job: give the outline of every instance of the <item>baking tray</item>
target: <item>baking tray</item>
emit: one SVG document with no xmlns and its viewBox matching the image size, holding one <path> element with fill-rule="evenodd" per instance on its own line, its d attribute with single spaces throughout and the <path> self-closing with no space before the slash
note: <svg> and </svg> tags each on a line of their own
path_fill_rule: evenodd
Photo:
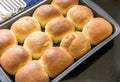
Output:
<svg viewBox="0 0 120 82">
<path fill-rule="evenodd" d="M 91 56 L 97 51 L 104 46 L 113 39 L 120 33 L 120 27 L 116 21 L 106 12 L 99 6 L 93 1 L 91 0 L 80 0 L 80 4 L 86 5 L 86 6 L 90 7 L 93 11 L 95 16 L 103 17 L 104 18 L 112 24 L 113 28 L 113 33 L 106 39 L 100 43 L 96 46 L 92 47 L 92 49 L 87 53 L 79 59 L 77 60 L 63 72 L 56 77 L 57 78 L 51 79 L 51 82 L 57 82 L 59 81 L 69 73 L 82 63 L 88 58 Z M 9 28 L 12 23 L 16 20 L 22 16 L 29 15 L 31 15 L 36 8 L 41 5 L 45 3 L 49 3 L 51 1 L 49 0 L 44 0 L 39 3 L 26 10 L 23 12 L 22 12 L 9 20 L 6 22 L 0 25 L 1 28 Z M 13 80 L 11 80 L 11 78 L 4 72 L 2 68 L 0 68 L 0 82 L 13 82 Z"/>
</svg>

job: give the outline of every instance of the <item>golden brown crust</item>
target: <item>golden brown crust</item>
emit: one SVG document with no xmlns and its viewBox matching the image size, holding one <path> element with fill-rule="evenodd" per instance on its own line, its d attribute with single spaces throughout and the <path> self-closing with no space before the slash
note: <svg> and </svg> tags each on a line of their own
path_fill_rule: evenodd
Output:
<svg viewBox="0 0 120 82">
<path fill-rule="evenodd" d="M 89 21 L 85 26 L 83 30 L 83 31 L 86 35 L 90 41 L 92 45 L 96 45 L 112 34 L 113 28 L 112 30 L 112 26 L 109 22 L 102 18 L 96 17 L 98 18 L 94 18 Z"/>
<path fill-rule="evenodd" d="M 82 32 L 77 32 L 69 34 L 62 39 L 60 46 L 61 47 L 67 51 L 71 54 L 73 58 L 77 59 L 81 57 L 82 56 L 91 49 L 91 46 L 89 41 L 86 37 Z"/>
<path fill-rule="evenodd" d="M 14 34 L 12 34 L 14 33 L 7 29 L 0 29 L 0 55 L 7 49 L 15 45 L 17 45 L 17 40 Z"/>
<path fill-rule="evenodd" d="M 15 78 L 15 82 L 49 82 L 49 78 L 47 74 L 44 70 L 42 66 L 37 60 L 34 60 L 30 62 L 23 67 L 16 73 Z"/>
<path fill-rule="evenodd" d="M 39 22 L 34 18 L 29 16 L 25 16 L 23 17 L 22 17 L 13 23 L 11 27 L 11 32 L 12 30 L 15 34 L 17 38 L 20 43 L 23 43 L 25 39 L 30 33 L 41 30 L 41 28 Z"/>
<path fill-rule="evenodd" d="M 93 18 L 93 13 L 91 9 L 86 6 L 80 5 L 76 5 L 74 6 L 70 9 L 69 10 L 67 14 L 67 18 L 73 23 L 77 30 L 82 30 L 85 24 L 92 18 Z"/>
<path fill-rule="evenodd" d="M 51 4 L 55 7 L 59 9 L 65 16 L 67 12 L 71 7 L 73 7 L 74 5 L 78 5 L 79 1 L 77 0 L 53 0 Z"/>
<path fill-rule="evenodd" d="M 29 53 L 21 46 L 14 46 L 10 48 L 5 51 L 2 55 L 0 61 L 1 61 L 1 65 L 4 69 L 4 70 L 10 74 L 14 75 L 21 67 L 30 61 L 31 61 L 31 57 L 30 53 Z"/>
<path fill-rule="evenodd" d="M 53 46 L 53 44 L 52 40 L 48 35 L 43 32 L 37 31 L 39 32 L 35 32 L 31 34 L 25 39 L 24 46 L 31 54 L 34 60 L 35 59 L 39 59 L 44 52 L 45 51 Z"/>
<path fill-rule="evenodd" d="M 47 23 L 45 27 L 46 28 L 45 31 L 53 40 L 56 44 L 57 43 L 60 42 L 63 37 L 69 33 L 74 32 L 75 28 L 74 27 L 70 21 L 63 17 L 58 17 L 54 19 Z"/>
<path fill-rule="evenodd" d="M 44 53 L 41 58 L 41 62 L 42 62 L 45 69 L 49 76 L 49 77 L 54 78 L 55 77 L 62 72 L 69 66 L 74 62 L 74 60 L 70 54 L 63 49 L 59 47 L 53 47 L 51 48 Z"/>
<path fill-rule="evenodd" d="M 33 16 L 33 17 L 37 19 L 43 28 L 44 28 L 45 24 L 54 18 L 61 16 L 62 16 L 62 13 L 56 8 L 49 4 L 45 4 L 41 6 L 40 6 L 34 11 Z"/>
</svg>

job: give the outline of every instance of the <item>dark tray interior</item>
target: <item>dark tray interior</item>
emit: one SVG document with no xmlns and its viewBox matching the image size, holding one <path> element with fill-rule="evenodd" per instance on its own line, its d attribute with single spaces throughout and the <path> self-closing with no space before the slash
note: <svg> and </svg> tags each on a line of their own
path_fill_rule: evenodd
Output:
<svg viewBox="0 0 120 82">
<path fill-rule="evenodd" d="M 110 36 L 106 39 L 100 43 L 96 46 L 93 46 L 91 50 L 82 57 L 74 62 L 72 65 L 59 75 L 55 78 L 50 80 L 52 81 L 50 82 L 57 82 L 59 81 L 69 73 L 83 62 L 92 55 L 106 44 L 112 40 L 113 39 L 119 34 L 120 30 L 119 26 L 115 20 L 100 7 L 95 3 L 91 0 L 80 0 L 80 4 L 85 5 L 89 7 L 93 10 L 95 18 L 96 17 L 102 17 L 104 18 L 112 24 L 113 28 L 113 32 L 111 36 Z M 22 12 L 19 14 L 13 17 L 4 23 L 2 24 L 0 24 L 1 29 L 2 28 L 9 28 L 14 21 L 23 16 L 28 15 L 32 15 L 33 11 L 39 6 L 45 3 L 50 3 L 50 0 L 44 0 L 40 2 L 30 8 L 25 10 L 26 11 Z M 13 82 L 13 78 L 14 80 L 13 76 L 11 76 L 7 74 L 1 69 L 3 68 L 0 68 L 1 71 L 0 72 L 0 82 Z"/>
</svg>

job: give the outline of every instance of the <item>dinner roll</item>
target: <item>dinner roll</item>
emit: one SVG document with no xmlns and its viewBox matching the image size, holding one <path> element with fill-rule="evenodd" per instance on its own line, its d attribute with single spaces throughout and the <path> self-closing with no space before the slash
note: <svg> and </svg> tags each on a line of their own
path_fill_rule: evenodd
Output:
<svg viewBox="0 0 120 82">
<path fill-rule="evenodd" d="M 54 78 L 55 77 L 62 72 L 69 66 L 74 62 L 74 60 L 72 56 L 67 52 L 63 49 L 59 47 L 53 47 L 49 49 L 42 55 L 40 60 L 39 61 L 43 64 L 44 68 L 48 74 L 50 76 L 48 77 Z"/>
<path fill-rule="evenodd" d="M 96 45 L 112 34 L 113 28 L 112 30 L 112 25 L 106 20 L 102 18 L 96 17 L 98 18 L 94 18 L 89 21 L 84 27 L 83 29 L 83 33 L 85 33 L 87 37 L 90 41 L 92 45 Z"/>
<path fill-rule="evenodd" d="M 30 61 L 31 61 L 31 57 L 30 53 L 21 46 L 17 46 L 19 45 L 15 46 L 14 46 L 6 50 L 2 55 L 0 60 L 1 64 L 1 65 L 6 72 L 12 75 L 13 75 L 24 65 Z"/>
<path fill-rule="evenodd" d="M 72 23 L 67 19 L 63 17 L 58 17 L 56 18 L 55 18 L 46 24 L 45 29 L 46 27 L 45 31 L 53 40 L 56 44 L 57 43 L 60 42 L 63 37 L 68 34 L 74 32 L 75 29 Z"/>
<path fill-rule="evenodd" d="M 41 62 L 40 64 L 37 60 L 33 60 L 24 66 L 16 73 L 15 78 L 15 82 L 49 82 L 49 78 L 47 74 L 43 68 L 41 64 Z"/>
<path fill-rule="evenodd" d="M 40 6 L 34 11 L 33 16 L 33 17 L 37 19 L 43 28 L 45 27 L 45 24 L 54 18 L 61 16 L 62 16 L 62 13 L 56 8 L 49 4 L 45 4 Z"/>
<path fill-rule="evenodd" d="M 91 49 L 91 45 L 90 42 L 82 32 L 77 32 L 69 34 L 62 39 L 60 46 L 61 47 L 67 51 L 71 54 L 73 58 L 77 59 L 81 57 L 82 56 Z"/>
<path fill-rule="evenodd" d="M 67 12 L 71 7 L 73 7 L 74 5 L 78 5 L 79 1 L 80 0 L 52 0 L 52 3 L 51 4 L 55 7 L 59 9 L 64 15 L 65 17 Z"/>
<path fill-rule="evenodd" d="M 20 43 L 23 43 L 26 37 L 33 32 L 40 30 L 41 30 L 41 28 L 39 22 L 34 18 L 29 16 L 26 16 L 22 17 L 13 23 L 11 27 L 11 32 L 12 30 L 15 34 L 17 38 Z"/>
<path fill-rule="evenodd" d="M 43 32 L 37 31 L 39 32 L 35 32 L 31 34 L 25 39 L 24 46 L 31 54 L 34 60 L 35 59 L 39 59 L 45 50 L 46 50 L 53 46 L 53 44 L 52 40 L 48 35 Z"/>
<path fill-rule="evenodd" d="M 69 9 L 67 14 L 67 18 L 73 23 L 77 30 L 82 30 L 85 24 L 92 18 L 93 18 L 93 13 L 91 9 L 86 6 L 80 5 L 76 5 L 74 6 L 70 9 Z"/>
<path fill-rule="evenodd" d="M 8 29 L 0 29 L 0 57 L 2 53 L 7 49 L 15 45 L 17 45 L 17 40 L 13 32 L 12 32 Z"/>
</svg>

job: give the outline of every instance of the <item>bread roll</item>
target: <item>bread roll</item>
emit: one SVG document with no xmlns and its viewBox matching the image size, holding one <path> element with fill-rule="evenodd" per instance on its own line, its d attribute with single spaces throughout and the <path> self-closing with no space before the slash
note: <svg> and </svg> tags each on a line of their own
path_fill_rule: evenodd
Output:
<svg viewBox="0 0 120 82">
<path fill-rule="evenodd" d="M 69 9 L 67 14 L 67 18 L 73 23 L 77 30 L 82 30 L 85 24 L 92 18 L 93 18 L 93 13 L 91 9 L 86 6 L 80 5 L 76 5 L 74 6 L 70 9 Z"/>
<path fill-rule="evenodd" d="M 83 29 L 83 33 L 85 33 L 87 37 L 90 41 L 92 45 L 96 45 L 112 34 L 113 28 L 112 30 L 112 25 L 106 20 L 102 18 L 96 17 L 98 18 L 94 18 L 89 21 L 85 26 Z"/>
<path fill-rule="evenodd" d="M 45 27 L 45 24 L 54 18 L 61 16 L 62 16 L 62 13 L 56 8 L 49 4 L 45 4 L 40 6 L 34 11 L 33 16 L 33 17 L 37 19 L 43 28 Z"/>
<path fill-rule="evenodd" d="M 52 0 L 52 3 L 51 4 L 55 7 L 59 9 L 64 15 L 65 17 L 66 15 L 68 10 L 75 5 L 78 5 L 79 1 L 80 0 Z"/>
<path fill-rule="evenodd" d="M 77 32 L 69 34 L 62 39 L 60 46 L 61 47 L 67 51 L 71 54 L 73 58 L 77 59 L 81 57 L 82 56 L 91 49 L 91 45 L 90 42 L 82 32 Z"/>
<path fill-rule="evenodd" d="M 6 50 L 2 55 L 0 60 L 1 64 L 1 65 L 6 72 L 12 75 L 13 75 L 24 65 L 30 61 L 31 61 L 31 57 L 30 53 L 21 46 L 17 46 L 19 45 L 15 46 L 14 46 Z"/>
<path fill-rule="evenodd" d="M 7 49 L 15 45 L 17 45 L 17 40 L 14 34 L 14 33 L 7 29 L 0 29 L 0 57 L 2 53 Z"/>
<path fill-rule="evenodd" d="M 29 16 L 25 16 L 23 17 L 22 17 L 13 23 L 11 27 L 11 32 L 12 30 L 15 34 L 17 38 L 20 43 L 23 43 L 26 37 L 33 32 L 41 30 L 41 28 L 39 22 L 34 18 Z"/>
<path fill-rule="evenodd" d="M 44 70 L 42 66 L 37 60 L 34 60 L 30 62 L 23 67 L 16 73 L 15 78 L 15 82 L 49 82 L 49 79 L 47 74 Z"/>
<path fill-rule="evenodd" d="M 39 61 L 43 64 L 44 68 L 48 74 L 50 76 L 48 77 L 54 78 L 55 77 L 62 72 L 69 66 L 74 62 L 74 60 L 72 56 L 67 52 L 63 49 L 59 47 L 53 47 L 49 49 L 42 55 L 40 60 Z"/>
<path fill-rule="evenodd" d="M 60 42 L 63 37 L 68 34 L 74 32 L 75 29 L 72 23 L 67 19 L 63 17 L 58 17 L 54 19 L 47 23 L 45 27 L 46 28 L 45 31 L 53 40 L 56 44 L 57 43 Z"/>
<path fill-rule="evenodd" d="M 48 35 L 43 32 L 38 32 L 40 31 L 36 32 L 35 32 L 31 34 L 25 39 L 24 46 L 31 54 L 34 60 L 35 59 L 39 59 L 43 53 L 45 51 L 53 46 L 53 44 L 52 40 Z"/>
</svg>

